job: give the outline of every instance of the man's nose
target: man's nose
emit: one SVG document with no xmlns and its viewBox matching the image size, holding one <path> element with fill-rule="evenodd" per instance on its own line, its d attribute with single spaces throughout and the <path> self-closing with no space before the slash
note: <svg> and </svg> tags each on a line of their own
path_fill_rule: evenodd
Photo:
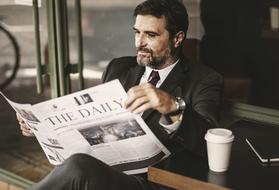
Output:
<svg viewBox="0 0 279 190">
<path fill-rule="evenodd" d="M 144 35 L 138 34 L 140 35 L 136 35 L 135 40 L 135 46 L 138 47 L 144 47 L 148 44 L 147 43 L 145 39 Z"/>
</svg>

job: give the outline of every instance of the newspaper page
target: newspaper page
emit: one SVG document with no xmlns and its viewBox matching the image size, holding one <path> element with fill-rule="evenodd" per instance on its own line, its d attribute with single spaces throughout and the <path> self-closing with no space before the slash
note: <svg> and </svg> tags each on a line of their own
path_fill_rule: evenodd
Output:
<svg viewBox="0 0 279 190">
<path fill-rule="evenodd" d="M 15 110 L 24 120 L 32 130 L 51 164 L 57 165 L 62 163 L 66 159 L 73 154 L 78 153 L 83 153 L 88 154 L 125 173 L 132 174 L 142 173 L 147 171 L 147 167 L 169 156 L 170 153 L 164 145 L 153 134 L 140 115 L 136 115 L 131 113 L 122 107 L 122 102 L 126 99 L 127 95 L 119 80 L 115 80 L 106 83 L 61 97 L 42 102 L 34 105 L 26 104 L 19 104 L 11 101 L 1 93 Z"/>
</svg>

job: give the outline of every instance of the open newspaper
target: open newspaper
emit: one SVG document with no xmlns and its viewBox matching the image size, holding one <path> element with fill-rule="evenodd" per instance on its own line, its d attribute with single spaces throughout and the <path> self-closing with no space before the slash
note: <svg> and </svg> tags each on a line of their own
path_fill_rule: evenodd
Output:
<svg viewBox="0 0 279 190">
<path fill-rule="evenodd" d="M 122 107 L 122 102 L 128 96 L 118 80 L 115 80 L 110 82 L 57 98 L 42 102 L 34 105 L 26 104 L 20 104 L 13 102 L 3 95 L 14 109 L 24 120 L 32 130 L 51 164 L 57 165 L 62 163 L 68 157 L 76 153 L 83 153 L 88 154 L 123 172 L 130 174 L 142 173 L 147 171 L 147 167 L 170 155 L 170 153 L 156 137 L 147 126 L 141 116 L 132 114 Z"/>
</svg>

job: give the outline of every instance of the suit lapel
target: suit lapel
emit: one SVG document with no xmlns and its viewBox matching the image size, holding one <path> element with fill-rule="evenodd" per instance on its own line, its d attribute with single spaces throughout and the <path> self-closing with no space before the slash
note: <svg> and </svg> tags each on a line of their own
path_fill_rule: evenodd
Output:
<svg viewBox="0 0 279 190">
<path fill-rule="evenodd" d="M 186 77 L 185 73 L 187 72 L 188 68 L 188 63 L 182 60 L 181 60 L 173 69 L 167 77 L 160 87 L 160 89 L 171 94 L 172 91 L 177 88 L 178 85 L 184 81 Z"/>
<path fill-rule="evenodd" d="M 124 87 L 125 90 L 127 91 L 132 87 L 138 84 L 139 84 L 141 78 L 145 70 L 145 67 L 144 67 L 137 65 L 136 66 L 131 68 L 131 69 L 127 71 L 128 73 L 127 72 L 127 77 L 123 83 L 122 83 Z"/>
<path fill-rule="evenodd" d="M 186 77 L 186 73 L 188 69 L 188 61 L 183 59 L 181 59 L 169 74 L 165 80 L 162 84 L 159 89 L 160 89 L 170 94 L 172 94 L 172 93 L 178 86 L 180 84 L 184 81 Z M 155 110 L 151 109 L 146 111 L 145 111 L 142 116 L 143 119 L 145 119 Z"/>
</svg>

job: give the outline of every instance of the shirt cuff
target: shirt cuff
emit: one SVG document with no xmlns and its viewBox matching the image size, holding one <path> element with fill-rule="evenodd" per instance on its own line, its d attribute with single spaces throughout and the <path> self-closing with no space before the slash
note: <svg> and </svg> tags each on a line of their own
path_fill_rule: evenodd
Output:
<svg viewBox="0 0 279 190">
<path fill-rule="evenodd" d="M 159 123 L 164 129 L 168 134 L 170 134 L 177 130 L 179 127 L 182 121 L 183 117 L 183 113 L 182 113 L 179 118 L 176 122 L 172 123 L 169 122 L 170 119 L 166 118 L 169 116 L 162 115 L 159 121 Z"/>
</svg>

